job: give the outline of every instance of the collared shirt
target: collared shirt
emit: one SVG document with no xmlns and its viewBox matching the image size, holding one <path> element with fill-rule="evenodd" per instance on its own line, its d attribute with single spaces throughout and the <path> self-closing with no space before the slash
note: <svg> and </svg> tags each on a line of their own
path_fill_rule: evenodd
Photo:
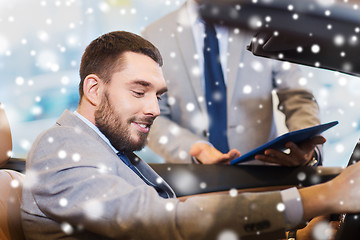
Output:
<svg viewBox="0 0 360 240">
<path fill-rule="evenodd" d="M 198 13 L 199 5 L 193 0 L 188 0 L 186 7 L 187 13 L 190 21 L 190 25 L 192 29 L 193 37 L 194 35 L 195 46 L 197 53 L 196 57 L 198 60 L 201 73 L 204 71 L 203 67 L 204 63 L 203 52 L 205 28 L 203 21 L 200 17 Z M 226 84 L 227 62 L 228 38 L 229 32 L 228 28 L 223 26 L 215 25 L 217 36 L 219 40 L 219 49 L 221 64 L 223 72 L 225 84 Z"/>
</svg>

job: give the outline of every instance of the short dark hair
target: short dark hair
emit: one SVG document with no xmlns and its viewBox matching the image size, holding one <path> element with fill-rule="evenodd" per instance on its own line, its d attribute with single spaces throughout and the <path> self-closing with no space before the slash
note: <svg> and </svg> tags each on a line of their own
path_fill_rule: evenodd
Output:
<svg viewBox="0 0 360 240">
<path fill-rule="evenodd" d="M 123 60 L 121 56 L 126 52 L 132 52 L 144 54 L 152 59 L 161 66 L 164 64 L 159 50 L 151 43 L 138 35 L 124 31 L 114 31 L 103 35 L 92 41 L 86 48 L 81 60 L 80 69 L 80 80 L 79 88 L 80 102 L 83 95 L 83 83 L 85 78 L 90 74 L 95 74 L 106 83 L 110 82 L 112 74 L 117 70 L 121 69 L 121 67 Z"/>
</svg>

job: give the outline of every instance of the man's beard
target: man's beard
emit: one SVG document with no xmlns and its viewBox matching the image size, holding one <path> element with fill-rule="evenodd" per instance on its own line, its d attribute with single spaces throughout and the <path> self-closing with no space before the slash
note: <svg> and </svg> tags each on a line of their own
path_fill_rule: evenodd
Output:
<svg viewBox="0 0 360 240">
<path fill-rule="evenodd" d="M 128 126 L 137 118 L 133 117 L 127 120 L 127 122 L 121 122 L 120 116 L 111 104 L 109 100 L 108 93 L 105 91 L 99 107 L 95 112 L 95 121 L 96 125 L 101 132 L 107 137 L 114 148 L 121 152 L 125 151 L 126 152 L 139 151 L 145 146 L 148 134 L 149 133 L 143 133 L 139 131 L 137 132 L 138 141 L 134 141 L 131 137 L 131 131 Z M 151 122 L 155 119 L 151 118 L 146 120 L 146 122 Z"/>
</svg>

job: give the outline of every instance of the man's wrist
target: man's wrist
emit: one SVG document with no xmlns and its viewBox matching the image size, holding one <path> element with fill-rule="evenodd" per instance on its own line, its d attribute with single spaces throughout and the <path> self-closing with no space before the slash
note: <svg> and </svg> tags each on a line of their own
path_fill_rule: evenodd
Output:
<svg viewBox="0 0 360 240">
<path fill-rule="evenodd" d="M 322 159 L 321 152 L 318 146 L 316 146 L 314 150 L 313 156 L 311 160 L 305 165 L 309 166 L 321 166 L 322 164 Z"/>
</svg>

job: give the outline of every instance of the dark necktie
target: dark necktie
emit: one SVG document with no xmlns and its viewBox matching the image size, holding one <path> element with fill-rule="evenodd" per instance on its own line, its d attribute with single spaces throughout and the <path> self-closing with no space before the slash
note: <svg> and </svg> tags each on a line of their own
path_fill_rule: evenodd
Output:
<svg viewBox="0 0 360 240">
<path fill-rule="evenodd" d="M 150 181 L 147 177 L 143 175 L 140 171 L 129 159 L 126 154 L 119 152 L 117 154 L 120 159 L 133 171 L 148 185 L 154 188 L 156 188 L 155 189 L 161 197 L 166 198 L 170 198 L 174 197 L 173 193 L 168 192 L 165 187 L 161 187 L 161 186 L 154 183 Z"/>
<path fill-rule="evenodd" d="M 209 121 L 209 141 L 220 151 L 224 153 L 229 151 L 227 136 L 227 120 L 226 87 L 224 82 L 224 78 L 221 66 L 219 54 L 219 47 L 215 29 L 213 25 L 205 22 L 205 30 L 204 47 L 203 51 L 204 55 L 204 65 L 205 87 L 205 91 Z"/>
</svg>

